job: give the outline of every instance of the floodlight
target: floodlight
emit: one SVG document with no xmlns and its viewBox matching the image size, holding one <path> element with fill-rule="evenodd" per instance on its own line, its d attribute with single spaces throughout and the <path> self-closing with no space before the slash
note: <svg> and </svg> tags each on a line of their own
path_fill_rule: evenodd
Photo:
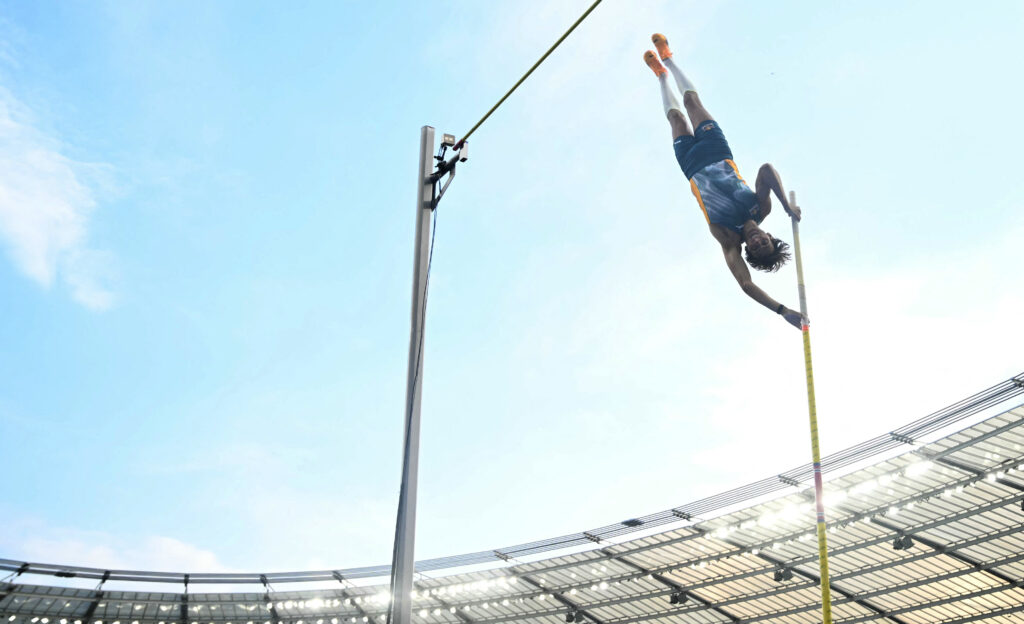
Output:
<svg viewBox="0 0 1024 624">
<path fill-rule="evenodd" d="M 792 570 L 788 568 L 781 568 L 774 571 L 773 577 L 776 582 L 781 582 L 791 580 L 793 576 Z"/>
</svg>

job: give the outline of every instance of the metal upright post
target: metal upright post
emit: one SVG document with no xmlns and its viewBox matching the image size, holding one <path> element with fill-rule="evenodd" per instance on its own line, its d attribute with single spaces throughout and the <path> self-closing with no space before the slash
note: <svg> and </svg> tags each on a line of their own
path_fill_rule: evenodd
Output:
<svg viewBox="0 0 1024 624">
<path fill-rule="evenodd" d="M 820 587 L 822 600 L 822 624 L 832 624 L 830 585 L 826 525 L 823 498 L 823 487 L 818 432 L 809 328 L 809 323 L 800 244 L 798 221 L 795 217 L 791 217 L 800 307 L 802 318 L 802 332 L 807 390 L 812 451 L 813 471 L 815 489 L 817 537 L 819 552 Z M 789 199 L 792 206 L 796 206 L 795 193 L 791 191 Z"/>
<path fill-rule="evenodd" d="M 417 181 L 415 247 L 410 339 L 406 402 L 403 468 L 392 568 L 392 601 L 389 620 L 392 624 L 409 624 L 411 619 L 411 594 L 413 586 L 416 504 L 421 391 L 423 375 L 423 317 L 428 263 L 433 184 L 430 180 L 433 168 L 434 127 L 422 126 L 421 131 L 420 160 Z"/>
</svg>

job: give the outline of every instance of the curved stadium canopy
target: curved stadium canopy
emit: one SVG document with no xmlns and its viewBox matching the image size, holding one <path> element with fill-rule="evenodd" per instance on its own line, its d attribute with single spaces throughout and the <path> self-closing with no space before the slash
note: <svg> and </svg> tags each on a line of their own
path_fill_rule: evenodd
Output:
<svg viewBox="0 0 1024 624">
<path fill-rule="evenodd" d="M 820 621 L 820 598 L 810 465 L 689 504 L 589 531 L 513 547 L 417 562 L 419 572 L 449 570 L 417 579 L 413 615 L 418 624 L 498 624 L 753 623 L 808 624 Z M 1024 394 L 1023 373 L 906 426 L 826 458 L 822 470 L 836 475 L 825 484 L 834 622 L 839 623 L 929 624 L 981 622 L 999 624 L 1024 621 L 1024 405 L 1006 409 L 954 434 L 924 444 L 929 436 Z M 0 570 L 10 572 L 0 587 L 0 624 L 383 624 L 387 612 L 389 567 L 262 574 L 197 574 L 105 570 L 0 559 Z M 112 591 L 103 587 L 109 581 L 180 584 L 180 592 Z M 191 593 L 187 587 L 211 583 L 252 585 L 253 592 Z M 332 583 L 332 588 L 280 591 L 280 583 Z M 95 579 L 95 589 L 60 586 L 63 579 Z M 38 574 L 50 579 L 48 584 L 27 584 L 22 581 Z M 489 569 L 457 573 L 455 569 L 488 564 Z M 902 447 L 905 454 L 876 461 Z"/>
</svg>

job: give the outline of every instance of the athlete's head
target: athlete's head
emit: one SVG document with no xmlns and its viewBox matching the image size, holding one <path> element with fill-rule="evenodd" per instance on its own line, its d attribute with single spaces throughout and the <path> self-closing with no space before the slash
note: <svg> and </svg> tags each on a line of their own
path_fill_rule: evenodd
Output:
<svg viewBox="0 0 1024 624">
<path fill-rule="evenodd" d="M 744 242 L 746 243 L 746 261 L 754 268 L 761 271 L 770 272 L 776 271 L 790 259 L 789 245 L 758 228 L 751 228 L 746 234 Z"/>
</svg>

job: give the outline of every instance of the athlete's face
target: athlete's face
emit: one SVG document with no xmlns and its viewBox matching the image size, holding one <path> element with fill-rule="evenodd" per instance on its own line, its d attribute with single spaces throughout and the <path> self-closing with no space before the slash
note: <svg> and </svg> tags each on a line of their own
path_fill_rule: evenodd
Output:
<svg viewBox="0 0 1024 624">
<path fill-rule="evenodd" d="M 766 233 L 759 229 L 755 229 L 748 234 L 746 241 L 748 251 L 753 257 L 761 258 L 769 255 L 774 252 L 774 244 L 770 236 Z"/>
</svg>

